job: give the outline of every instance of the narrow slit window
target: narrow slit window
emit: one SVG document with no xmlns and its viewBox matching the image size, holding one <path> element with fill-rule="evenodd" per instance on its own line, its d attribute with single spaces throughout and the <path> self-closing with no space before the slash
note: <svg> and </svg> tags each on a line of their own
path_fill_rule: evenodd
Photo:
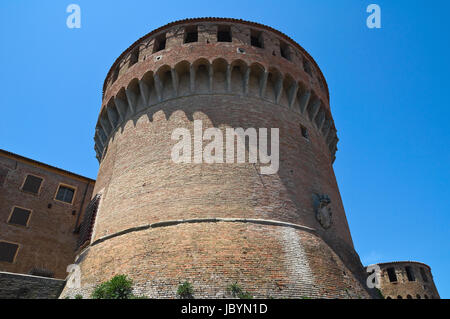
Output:
<svg viewBox="0 0 450 319">
<path fill-rule="evenodd" d="M 280 42 L 280 51 L 281 57 L 282 57 L 288 60 L 291 60 L 290 49 L 288 45 L 284 42 Z"/>
<path fill-rule="evenodd" d="M 187 27 L 185 30 L 184 44 L 185 43 L 191 43 L 198 42 L 198 27 L 196 26 L 192 27 Z"/>
<path fill-rule="evenodd" d="M 43 180 L 42 178 L 32 175 L 27 175 L 27 176 L 23 185 L 22 189 L 23 191 L 35 194 L 38 194 Z"/>
<path fill-rule="evenodd" d="M 264 47 L 263 43 L 262 32 L 257 31 L 253 30 L 251 32 L 251 45 L 255 47 L 262 48 Z"/>
<path fill-rule="evenodd" d="M 309 136 L 307 128 L 305 126 L 301 125 L 301 133 L 303 138 L 308 139 L 309 139 Z"/>
<path fill-rule="evenodd" d="M 405 268 L 407 275 L 408 281 L 415 281 L 415 278 L 413 270 L 410 266 L 406 266 Z"/>
<path fill-rule="evenodd" d="M 111 80 L 113 84 L 118 78 L 119 74 L 119 67 L 116 67 L 114 70 L 112 77 L 112 80 Z"/>
<path fill-rule="evenodd" d="M 220 42 L 232 42 L 231 28 L 228 26 L 219 26 L 217 36 L 217 41 Z"/>
<path fill-rule="evenodd" d="M 311 65 L 309 61 L 305 59 L 303 59 L 303 68 L 306 73 L 310 76 L 312 76 L 312 70 Z"/>
<path fill-rule="evenodd" d="M 19 246 L 20 245 L 12 243 L 6 242 L 0 242 L 0 262 L 4 262 L 13 263 L 17 254 L 17 253 Z"/>
<path fill-rule="evenodd" d="M 390 283 L 391 282 L 397 282 L 397 276 L 395 270 L 395 268 L 388 268 L 387 271 Z"/>
<path fill-rule="evenodd" d="M 154 44 L 154 48 L 153 53 L 163 50 L 166 48 L 166 34 L 163 34 L 156 38 Z"/>
<path fill-rule="evenodd" d="M 67 186 L 61 185 L 60 185 L 57 192 L 56 199 L 56 200 L 71 204 L 73 200 L 75 192 L 75 189 Z"/>
<path fill-rule="evenodd" d="M 428 277 L 424 268 L 420 268 L 420 270 L 421 276 L 424 282 L 428 282 Z"/>
<path fill-rule="evenodd" d="M 31 210 L 29 210 L 17 207 L 14 207 L 14 208 L 8 221 L 9 224 L 17 225 L 22 226 L 27 226 L 31 215 Z"/>
</svg>

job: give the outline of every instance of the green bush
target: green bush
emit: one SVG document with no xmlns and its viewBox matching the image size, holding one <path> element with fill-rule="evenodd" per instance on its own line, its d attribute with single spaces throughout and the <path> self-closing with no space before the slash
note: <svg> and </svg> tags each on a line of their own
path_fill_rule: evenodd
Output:
<svg viewBox="0 0 450 319">
<path fill-rule="evenodd" d="M 76 299 L 83 299 L 83 296 L 80 294 L 78 294 L 73 297 Z"/>
<path fill-rule="evenodd" d="M 192 299 L 193 297 L 193 289 L 192 285 L 188 282 L 187 281 L 182 284 L 180 284 L 177 290 L 177 295 L 182 299 Z"/>
<path fill-rule="evenodd" d="M 92 299 L 130 299 L 136 297 L 132 293 L 132 287 L 133 283 L 131 279 L 130 279 L 125 275 L 116 275 L 112 279 L 97 286 L 94 290 L 91 296 Z"/>
<path fill-rule="evenodd" d="M 246 292 L 243 291 L 243 290 L 237 282 L 235 282 L 227 287 L 227 291 L 235 298 L 244 299 L 253 299 L 253 297 L 250 293 Z"/>
</svg>

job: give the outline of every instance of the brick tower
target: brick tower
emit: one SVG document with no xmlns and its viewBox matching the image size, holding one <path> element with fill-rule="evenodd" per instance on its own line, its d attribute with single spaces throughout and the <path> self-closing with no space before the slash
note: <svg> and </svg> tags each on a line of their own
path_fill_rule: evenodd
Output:
<svg viewBox="0 0 450 319">
<path fill-rule="evenodd" d="M 378 274 L 378 280 L 380 284 L 380 291 L 385 299 L 440 299 L 440 296 L 436 287 L 434 281 L 430 266 L 419 262 L 409 261 L 399 261 L 395 262 L 392 262 L 376 264 L 380 270 Z"/>
<path fill-rule="evenodd" d="M 134 280 L 137 292 L 156 298 L 175 298 L 178 284 L 187 281 L 193 284 L 195 298 L 227 297 L 227 286 L 236 282 L 255 297 L 294 298 L 370 298 L 364 284 L 364 269 L 354 248 L 332 165 L 334 161 L 338 139 L 330 110 L 327 84 L 321 71 L 313 59 L 301 46 L 284 34 L 267 26 L 241 20 L 218 18 L 200 18 L 178 21 L 164 26 L 144 36 L 123 52 L 110 69 L 104 84 L 103 101 L 95 133 L 95 148 L 100 165 L 94 199 L 85 215 L 76 262 L 81 268 L 81 289 L 66 288 L 61 296 L 71 296 L 79 292 L 88 296 L 93 287 L 117 274 L 126 274 Z M 202 120 L 203 128 L 279 128 L 279 171 L 275 174 L 263 176 L 260 172 L 261 163 L 221 164 L 194 163 L 178 164 L 173 162 L 171 154 L 175 141 L 170 138 L 176 128 L 194 129 L 194 120 Z"/>
</svg>

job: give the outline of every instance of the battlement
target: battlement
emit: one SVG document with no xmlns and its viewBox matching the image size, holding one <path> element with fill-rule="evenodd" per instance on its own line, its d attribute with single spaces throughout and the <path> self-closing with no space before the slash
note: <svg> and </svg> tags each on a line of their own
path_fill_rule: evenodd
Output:
<svg viewBox="0 0 450 319">
<path fill-rule="evenodd" d="M 144 61 L 156 53 L 184 45 L 191 46 L 197 43 L 201 45 L 210 44 L 221 42 L 254 47 L 261 53 L 284 59 L 301 66 L 304 72 L 309 75 L 312 82 L 318 84 L 329 102 L 329 95 L 327 83 L 320 69 L 315 61 L 304 48 L 285 34 L 266 25 L 239 19 L 225 18 L 197 18 L 193 19 L 186 19 L 173 22 L 152 31 L 135 42 L 118 57 L 110 69 L 105 79 L 103 87 L 104 94 L 116 80 L 137 62 Z"/>
</svg>

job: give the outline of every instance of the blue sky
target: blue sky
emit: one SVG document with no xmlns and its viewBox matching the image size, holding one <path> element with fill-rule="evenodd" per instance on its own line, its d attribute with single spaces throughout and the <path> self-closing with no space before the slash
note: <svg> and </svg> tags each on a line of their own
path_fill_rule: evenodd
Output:
<svg viewBox="0 0 450 319">
<path fill-rule="evenodd" d="M 301 44 L 316 60 L 328 81 L 332 111 L 340 140 L 334 166 L 356 249 L 364 264 L 396 260 L 417 260 L 430 265 L 441 297 L 450 298 L 450 217 L 449 204 L 450 156 L 449 99 L 450 49 L 448 16 L 450 1 L 401 1 L 362 0 L 228 1 L 90 1 L 84 0 L 60 1 L 8 1 L 0 2 L 0 86 L 0 148 L 90 177 L 96 178 L 98 167 L 93 148 L 93 133 L 100 105 L 103 80 L 115 59 L 133 42 L 150 31 L 172 21 L 189 17 L 214 16 L 240 18 L 269 25 L 285 33 Z M 381 6 L 382 13 L 382 29 L 366 28 L 366 7 L 373 2 Z M 66 24 L 66 8 L 72 2 L 81 6 L 82 29 L 67 29 Z"/>
</svg>

